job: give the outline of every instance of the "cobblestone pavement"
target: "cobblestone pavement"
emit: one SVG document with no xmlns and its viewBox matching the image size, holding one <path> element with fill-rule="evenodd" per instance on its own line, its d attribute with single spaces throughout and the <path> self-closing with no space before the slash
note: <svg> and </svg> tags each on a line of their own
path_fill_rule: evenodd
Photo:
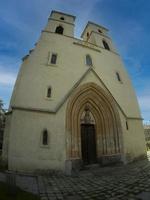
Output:
<svg viewBox="0 0 150 200">
<path fill-rule="evenodd" d="M 150 161 L 150 151 L 147 151 L 148 160 Z"/>
<path fill-rule="evenodd" d="M 34 194 L 37 194 L 38 196 L 39 193 L 37 181 L 37 177 L 35 176 L 19 174 L 11 173 L 16 176 L 12 176 L 15 177 L 15 180 L 14 179 L 13 182 L 15 181 L 15 184 L 17 186 L 21 189 L 25 191 L 30 192 Z M 8 173 L 7 172 L 3 173 L 5 172 L 0 172 L 0 182 L 7 182 L 7 178 L 8 180 L 7 175 Z M 10 177 L 9 180 L 12 182 L 12 179 L 10 180 Z"/>
<path fill-rule="evenodd" d="M 39 190 L 41 200 L 101 200 L 150 200 L 150 161 L 139 161 L 131 164 L 126 165 L 122 166 L 104 167 L 94 167 L 87 170 L 82 170 L 79 174 L 72 177 L 67 177 L 63 175 L 56 175 L 38 176 Z"/>
<path fill-rule="evenodd" d="M 35 194 L 39 194 L 42 200 L 104 200 L 150 200 L 150 150 L 148 156 L 149 161 L 141 161 L 135 162 L 131 164 L 119 166 L 102 167 L 94 166 L 91 168 L 83 170 L 79 173 L 71 177 L 60 174 L 54 174 L 52 173 L 48 175 L 33 176 L 20 174 L 16 174 L 16 185 L 24 190 Z M 0 181 L 4 182 L 6 181 L 6 177 L 4 173 L 0 173 Z"/>
</svg>

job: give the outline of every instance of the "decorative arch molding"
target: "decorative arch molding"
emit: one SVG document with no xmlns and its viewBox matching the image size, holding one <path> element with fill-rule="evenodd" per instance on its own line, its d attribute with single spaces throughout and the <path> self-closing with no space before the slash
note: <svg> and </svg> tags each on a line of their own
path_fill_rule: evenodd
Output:
<svg viewBox="0 0 150 200">
<path fill-rule="evenodd" d="M 122 154 L 122 131 L 120 119 L 116 104 L 113 98 L 110 94 L 95 83 L 91 82 L 92 83 L 87 83 L 80 86 L 76 89 L 69 99 L 67 106 L 66 114 L 66 118 L 67 148 L 67 159 L 82 159 L 81 146 L 81 127 L 80 129 L 81 122 L 81 118 L 87 105 L 94 118 L 95 123 L 96 137 L 97 157 L 99 158 L 103 156 L 118 155 Z"/>
</svg>

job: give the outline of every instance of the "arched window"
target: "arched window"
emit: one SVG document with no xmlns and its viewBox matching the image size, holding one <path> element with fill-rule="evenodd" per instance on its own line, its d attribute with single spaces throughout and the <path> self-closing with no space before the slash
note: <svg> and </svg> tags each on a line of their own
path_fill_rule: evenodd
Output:
<svg viewBox="0 0 150 200">
<path fill-rule="evenodd" d="M 103 33 L 102 32 L 99 28 L 98 31 L 99 33 Z"/>
<path fill-rule="evenodd" d="M 116 72 L 116 76 L 119 82 L 122 82 L 120 76 L 119 72 Z"/>
<path fill-rule="evenodd" d="M 61 20 L 64 20 L 64 17 L 60 17 Z"/>
<path fill-rule="evenodd" d="M 90 55 L 86 55 L 86 65 L 91 66 L 92 66 L 92 59 Z"/>
<path fill-rule="evenodd" d="M 42 144 L 44 145 L 48 145 L 48 133 L 47 129 L 44 129 L 42 135 Z"/>
<path fill-rule="evenodd" d="M 48 87 L 47 90 L 47 97 L 50 98 L 51 96 L 51 89 L 52 91 L 51 87 Z"/>
<path fill-rule="evenodd" d="M 64 28 L 61 26 L 57 26 L 59 27 L 56 27 L 55 33 L 62 34 L 63 34 Z"/>
<path fill-rule="evenodd" d="M 103 40 L 103 44 L 105 49 L 110 50 L 110 48 L 108 44 L 105 40 Z"/>
<path fill-rule="evenodd" d="M 126 128 L 128 131 L 129 128 L 127 120 L 126 123 Z"/>
<path fill-rule="evenodd" d="M 56 64 L 57 58 L 57 54 L 54 54 L 54 52 L 51 56 L 51 64 Z"/>
</svg>

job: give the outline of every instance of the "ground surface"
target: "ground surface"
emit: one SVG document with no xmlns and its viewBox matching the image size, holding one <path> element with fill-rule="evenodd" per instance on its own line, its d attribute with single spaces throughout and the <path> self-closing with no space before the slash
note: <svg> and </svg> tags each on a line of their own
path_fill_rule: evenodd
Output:
<svg viewBox="0 0 150 200">
<path fill-rule="evenodd" d="M 104 200 L 150 200 L 150 161 L 145 161 L 140 161 L 130 164 L 121 166 L 117 166 L 107 167 L 101 168 L 97 166 L 82 171 L 78 174 L 76 174 L 72 177 L 68 177 L 61 174 L 57 175 L 52 173 L 47 175 L 36 176 L 16 175 L 16 182 L 19 187 L 24 190 L 31 192 L 35 194 L 39 194 L 42 200 Z M 0 176 L 0 180 L 3 181 L 5 180 L 5 175 L 1 173 Z M 150 160 L 150 152 L 148 152 L 148 156 Z"/>
<path fill-rule="evenodd" d="M 108 167 L 102 168 L 96 167 L 86 170 L 81 171 L 79 174 L 73 177 L 68 177 L 61 175 L 57 175 L 41 176 L 38 177 L 39 189 L 40 195 L 42 200 L 75 200 L 85 199 L 86 200 L 135 200 L 139 199 L 144 200 L 150 200 L 150 161 L 139 161 L 125 166 Z M 150 151 L 148 155 L 150 159 Z"/>
<path fill-rule="evenodd" d="M 27 192 L 25 192 L 16 187 L 14 188 L 10 187 L 4 183 L 1 183 L 0 181 L 0 199 L 3 200 L 39 200 L 39 198 L 37 196 Z"/>
</svg>

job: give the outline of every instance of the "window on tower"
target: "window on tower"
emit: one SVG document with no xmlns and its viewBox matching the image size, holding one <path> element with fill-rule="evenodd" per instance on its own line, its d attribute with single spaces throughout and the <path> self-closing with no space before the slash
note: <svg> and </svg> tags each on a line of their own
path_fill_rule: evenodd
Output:
<svg viewBox="0 0 150 200">
<path fill-rule="evenodd" d="M 62 34 L 63 34 L 64 28 L 61 26 L 57 26 L 59 27 L 56 27 L 55 33 Z"/>
<path fill-rule="evenodd" d="M 52 91 L 51 87 L 48 87 L 47 90 L 47 98 L 51 98 L 51 95 Z"/>
<path fill-rule="evenodd" d="M 128 131 L 129 128 L 127 120 L 126 123 L 126 128 Z"/>
<path fill-rule="evenodd" d="M 99 28 L 98 31 L 99 33 L 103 33 L 102 32 Z"/>
<path fill-rule="evenodd" d="M 92 61 L 92 59 L 90 55 L 86 55 L 86 65 L 89 66 L 93 66 Z"/>
<path fill-rule="evenodd" d="M 48 145 L 48 133 L 47 129 L 44 129 L 42 135 L 42 145 Z"/>
<path fill-rule="evenodd" d="M 116 76 L 118 81 L 122 83 L 122 82 L 119 72 L 116 72 Z"/>
<path fill-rule="evenodd" d="M 108 44 L 105 40 L 103 40 L 103 44 L 105 49 L 110 50 L 110 48 Z"/>
<path fill-rule="evenodd" d="M 60 17 L 61 20 L 64 20 L 64 17 Z"/>
<path fill-rule="evenodd" d="M 56 64 L 57 58 L 57 54 L 53 54 L 51 55 L 51 59 L 50 63 L 52 64 Z"/>
</svg>

